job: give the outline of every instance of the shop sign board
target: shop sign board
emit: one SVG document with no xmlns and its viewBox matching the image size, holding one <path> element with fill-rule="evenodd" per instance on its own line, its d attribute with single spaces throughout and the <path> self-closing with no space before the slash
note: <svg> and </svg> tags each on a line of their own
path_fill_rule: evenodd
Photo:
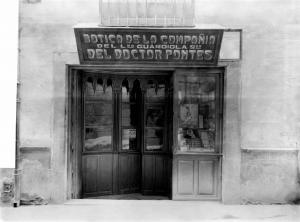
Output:
<svg viewBox="0 0 300 222">
<path fill-rule="evenodd" d="M 113 64 L 118 63 L 122 64 L 135 63 L 158 63 L 175 64 L 216 65 L 218 61 L 219 53 L 223 34 L 223 30 L 219 29 L 204 30 L 204 29 L 162 28 L 102 28 L 75 28 L 75 34 L 80 63 L 83 64 Z"/>
</svg>

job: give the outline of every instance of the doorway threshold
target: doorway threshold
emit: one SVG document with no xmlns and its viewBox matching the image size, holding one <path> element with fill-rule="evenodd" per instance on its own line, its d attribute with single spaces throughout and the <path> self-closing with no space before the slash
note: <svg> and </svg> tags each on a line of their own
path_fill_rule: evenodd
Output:
<svg viewBox="0 0 300 222">
<path fill-rule="evenodd" d="M 166 196 L 154 195 L 143 195 L 140 193 L 130 193 L 132 194 L 128 194 L 112 195 L 107 195 L 94 197 L 84 198 L 87 199 L 103 199 L 120 200 L 168 200 L 170 199 Z"/>
<path fill-rule="evenodd" d="M 64 204 L 69 205 L 82 205 L 80 204 L 87 205 L 92 205 L 96 204 L 107 203 L 112 201 L 115 203 L 116 200 L 121 202 L 124 201 L 135 201 L 139 200 L 144 201 L 142 200 L 149 201 L 158 201 L 156 200 L 163 201 L 171 201 L 167 196 L 151 195 L 143 195 L 140 193 L 133 193 L 131 194 L 109 195 L 95 197 L 91 197 L 82 199 L 71 199 L 64 203 Z"/>
</svg>

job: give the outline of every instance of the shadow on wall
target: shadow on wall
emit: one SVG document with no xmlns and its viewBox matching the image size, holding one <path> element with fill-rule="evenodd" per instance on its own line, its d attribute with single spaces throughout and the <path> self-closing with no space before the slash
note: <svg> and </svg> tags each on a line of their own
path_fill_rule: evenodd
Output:
<svg viewBox="0 0 300 222">
<path fill-rule="evenodd" d="M 287 196 L 286 201 L 287 199 L 287 203 L 291 204 L 295 204 L 300 205 L 300 184 L 298 190 L 298 192 L 293 192 Z"/>
</svg>

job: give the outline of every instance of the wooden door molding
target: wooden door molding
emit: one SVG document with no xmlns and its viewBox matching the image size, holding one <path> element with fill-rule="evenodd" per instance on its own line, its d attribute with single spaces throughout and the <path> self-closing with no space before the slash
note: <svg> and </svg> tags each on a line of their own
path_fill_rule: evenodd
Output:
<svg viewBox="0 0 300 222">
<path fill-rule="evenodd" d="M 67 179 L 68 185 L 67 199 L 74 199 L 81 198 L 82 177 L 81 172 L 81 157 L 82 135 L 82 93 L 81 82 L 82 84 L 81 72 L 78 70 L 74 70 L 68 67 L 66 76 L 67 82 L 66 92 L 67 96 L 66 105 L 67 131 L 66 129 L 67 159 Z"/>
</svg>

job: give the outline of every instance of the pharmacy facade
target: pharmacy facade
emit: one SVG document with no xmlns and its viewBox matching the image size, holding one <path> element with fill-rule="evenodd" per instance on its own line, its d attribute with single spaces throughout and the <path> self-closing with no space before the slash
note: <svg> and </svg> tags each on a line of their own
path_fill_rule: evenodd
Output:
<svg viewBox="0 0 300 222">
<path fill-rule="evenodd" d="M 235 17 L 225 9 L 223 1 L 203 1 L 212 6 L 206 8 L 197 1 L 170 2 L 162 4 L 157 1 L 100 2 L 101 22 L 95 23 L 100 13 L 94 8 L 100 1 L 81 1 L 67 4 L 71 11 L 64 11 L 62 3 L 44 0 L 36 4 L 21 2 L 20 39 L 20 105 L 18 168 L 17 180 L 20 194 L 37 194 L 52 202 L 64 202 L 71 199 L 138 193 L 142 195 L 157 195 L 176 200 L 214 200 L 226 203 L 286 203 L 292 201 L 299 189 L 299 144 L 297 88 L 297 63 L 299 42 L 293 33 L 300 33 L 294 9 L 277 3 L 261 7 L 281 8 L 291 17 L 278 21 L 275 26 L 261 13 L 254 19 L 250 14 L 256 10 L 255 1 L 246 6 L 236 1 L 243 13 Z M 166 17 L 159 16 L 167 11 Z"/>
</svg>

